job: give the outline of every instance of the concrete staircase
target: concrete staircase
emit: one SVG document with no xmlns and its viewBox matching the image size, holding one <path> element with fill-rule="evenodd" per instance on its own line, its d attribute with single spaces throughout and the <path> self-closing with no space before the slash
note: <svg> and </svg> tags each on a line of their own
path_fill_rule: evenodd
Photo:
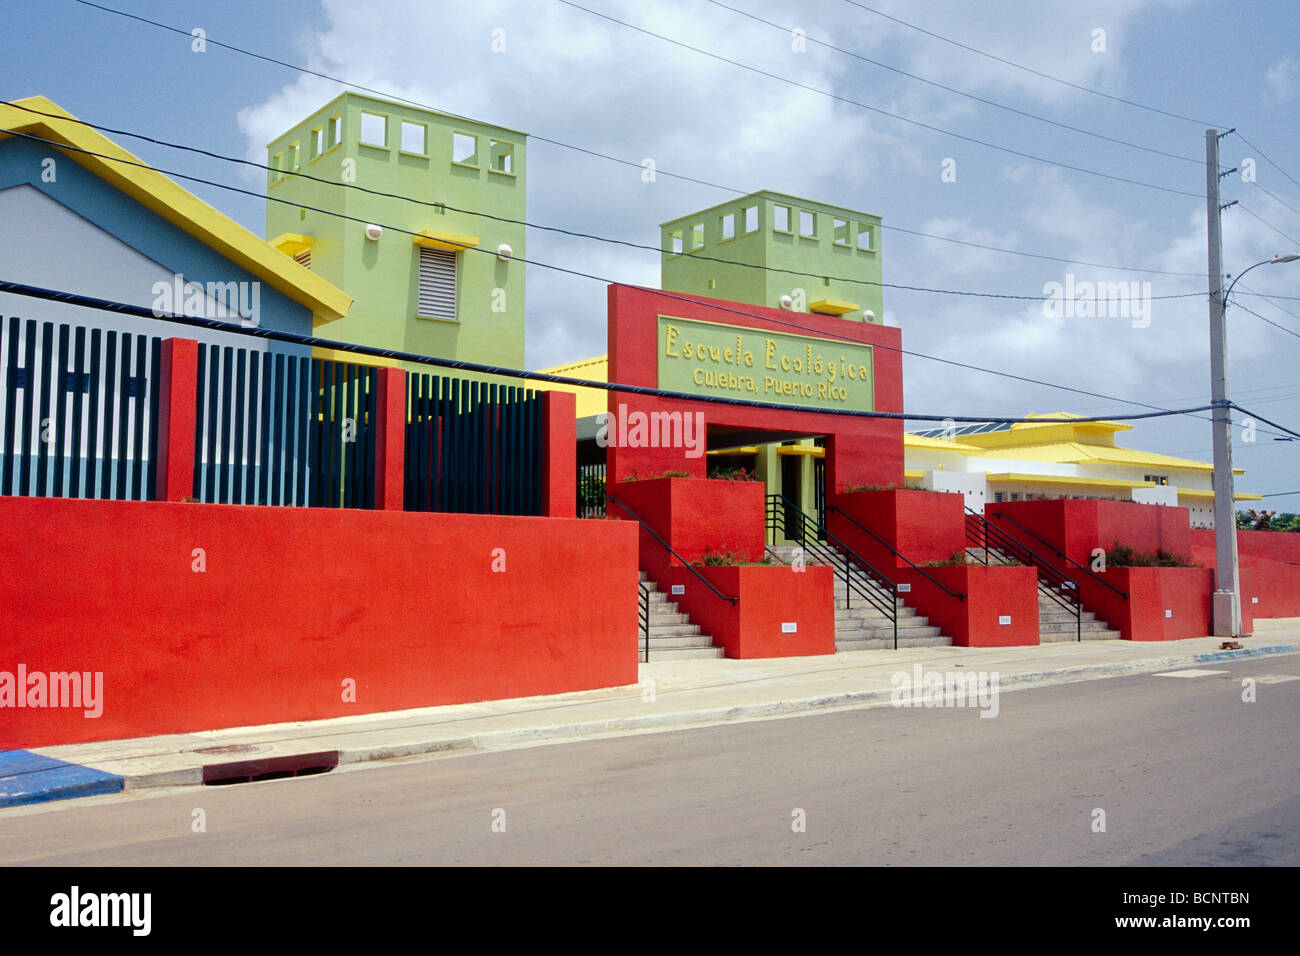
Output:
<svg viewBox="0 0 1300 956">
<path fill-rule="evenodd" d="M 844 558 L 838 554 L 831 564 L 835 572 L 834 584 L 836 651 L 841 652 L 864 650 L 894 649 L 893 624 L 883 611 L 863 598 L 856 590 L 850 591 L 846 586 L 843 575 Z M 951 646 L 952 640 L 941 633 L 939 628 L 928 624 L 928 619 L 904 604 L 901 598 L 897 600 L 898 647 Z M 767 547 L 767 552 L 782 564 L 790 564 L 797 549 L 792 544 Z M 890 596 L 888 592 L 857 574 L 855 581 L 870 589 L 880 597 L 880 602 L 887 606 Z M 806 559 L 810 564 L 823 562 Z"/>
<path fill-rule="evenodd" d="M 713 659 L 726 657 L 724 648 L 714 646 L 711 636 L 702 634 L 699 625 L 690 623 L 688 615 L 680 610 L 677 603 L 669 598 L 645 572 L 640 572 L 641 587 L 649 590 L 649 661 L 683 659 Z M 646 634 L 639 633 L 639 653 L 643 653 L 646 645 Z"/>
<path fill-rule="evenodd" d="M 1120 633 L 1109 628 L 1106 622 L 1097 619 L 1093 611 L 1081 610 L 1078 631 L 1073 611 L 1063 606 L 1051 597 L 1048 586 L 1040 577 L 1038 599 L 1040 626 L 1040 643 L 1081 640 L 1121 639 Z M 987 549 L 988 563 L 992 565 L 1012 565 L 1018 563 L 1004 552 L 996 548 Z M 967 548 L 967 555 L 970 560 L 983 563 L 986 551 L 981 548 Z"/>
</svg>

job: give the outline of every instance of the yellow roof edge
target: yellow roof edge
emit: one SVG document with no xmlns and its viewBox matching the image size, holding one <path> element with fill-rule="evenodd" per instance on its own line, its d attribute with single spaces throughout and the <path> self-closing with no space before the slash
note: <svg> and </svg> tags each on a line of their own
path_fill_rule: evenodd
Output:
<svg viewBox="0 0 1300 956">
<path fill-rule="evenodd" d="M 734 448 L 718 449 L 709 451 L 705 454 L 712 456 L 725 455 L 757 454 L 758 450 L 757 446 L 741 446 Z"/>
<path fill-rule="evenodd" d="M 904 471 L 904 479 L 919 479 L 924 477 L 924 471 L 918 470 L 908 469 Z"/>
<path fill-rule="evenodd" d="M 326 280 L 283 255 L 269 243 L 208 204 L 45 97 L 35 96 L 14 101 L 15 105 L 0 105 L 0 128 L 38 135 L 56 145 L 78 164 L 263 281 L 313 313 L 313 320 L 332 321 L 345 315 L 354 300 Z M 0 141 L 9 137 L 0 133 Z"/>
<path fill-rule="evenodd" d="M 1201 499 L 1214 499 L 1214 494 L 1213 490 L 1205 489 L 1186 489 L 1180 488 L 1178 492 L 1180 497 L 1183 496 Z M 1262 495 L 1241 492 L 1237 492 L 1234 496 L 1236 500 L 1262 500 Z"/>
<path fill-rule="evenodd" d="M 814 457 L 824 457 L 825 453 L 825 449 L 820 447 L 812 446 L 783 446 L 777 448 L 777 455 L 798 455 Z"/>
<path fill-rule="evenodd" d="M 817 313 L 836 315 L 841 315 L 861 310 L 862 306 L 855 303 L 829 298 L 813 301 L 809 306 L 810 311 Z"/>
<path fill-rule="evenodd" d="M 427 229 L 420 231 L 413 236 L 414 245 L 456 251 L 479 246 L 479 237 L 440 230 Z"/>
<path fill-rule="evenodd" d="M 995 481 L 1025 483 L 1077 485 L 1092 487 L 1142 488 L 1156 487 L 1154 482 L 1125 479 L 1115 479 L 1073 476 L 1024 474 L 1020 473 L 987 474 L 987 481 Z"/>
<path fill-rule="evenodd" d="M 267 241 L 277 250 L 292 257 L 312 248 L 314 244 L 314 237 L 301 234 L 287 232 Z"/>
</svg>

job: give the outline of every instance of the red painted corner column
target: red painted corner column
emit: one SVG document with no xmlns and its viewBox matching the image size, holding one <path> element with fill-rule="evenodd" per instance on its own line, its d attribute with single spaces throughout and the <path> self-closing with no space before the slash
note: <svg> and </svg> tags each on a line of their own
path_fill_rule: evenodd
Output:
<svg viewBox="0 0 1300 956">
<path fill-rule="evenodd" d="M 404 506 L 404 466 L 406 410 L 406 372 L 401 369 L 385 367 L 379 369 L 376 407 L 378 418 L 375 446 L 375 510 L 401 510 Z"/>
<path fill-rule="evenodd" d="M 568 392 L 548 391 L 543 393 L 543 516 L 576 518 L 576 395 Z"/>
<path fill-rule="evenodd" d="M 169 338 L 161 343 L 158 384 L 157 388 L 159 412 L 153 454 L 157 463 L 153 495 L 158 501 L 180 501 L 193 495 L 196 426 L 198 353 L 196 340 Z"/>
</svg>

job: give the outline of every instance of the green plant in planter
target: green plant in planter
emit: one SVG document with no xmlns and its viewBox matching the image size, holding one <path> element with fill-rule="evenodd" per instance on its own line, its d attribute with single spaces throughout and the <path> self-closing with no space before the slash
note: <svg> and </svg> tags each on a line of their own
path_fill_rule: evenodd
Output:
<svg viewBox="0 0 1300 956">
<path fill-rule="evenodd" d="M 1153 553 L 1138 551 L 1129 546 L 1116 542 L 1114 546 L 1106 552 L 1105 560 L 1108 566 L 1123 567 L 1198 567 L 1194 562 L 1184 557 L 1167 552 L 1161 548 Z"/>
<path fill-rule="evenodd" d="M 661 479 L 662 478 L 688 478 L 692 477 L 691 472 L 671 470 L 645 476 L 640 476 L 634 470 L 632 474 L 621 479 L 624 482 Z"/>
<path fill-rule="evenodd" d="M 753 471 L 743 466 L 721 467 L 709 472 L 709 478 L 718 480 L 741 481 L 759 481 Z"/>
<path fill-rule="evenodd" d="M 868 483 L 847 484 L 842 491 L 845 493 L 852 493 L 870 491 L 899 490 L 899 486 L 892 484 L 887 484 L 883 485 Z"/>
<path fill-rule="evenodd" d="M 924 562 L 922 566 L 929 567 L 948 567 L 965 566 L 969 563 L 967 559 L 967 554 L 963 551 L 955 552 L 946 559 Z"/>
</svg>

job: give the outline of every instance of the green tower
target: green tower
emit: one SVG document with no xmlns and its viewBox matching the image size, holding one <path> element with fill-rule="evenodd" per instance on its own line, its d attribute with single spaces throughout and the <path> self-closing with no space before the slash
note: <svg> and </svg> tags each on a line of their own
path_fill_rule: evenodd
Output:
<svg viewBox="0 0 1300 956">
<path fill-rule="evenodd" d="M 856 321 L 883 322 L 881 247 L 881 219 L 877 216 L 769 191 L 760 191 L 661 225 L 662 248 L 661 279 L 662 289 L 770 307 L 782 307 L 784 296 L 790 296 L 789 309 L 835 315 Z"/>
<path fill-rule="evenodd" d="M 525 292 L 524 264 L 512 259 L 525 253 L 525 133 L 365 95 L 346 92 L 269 144 L 267 236 L 275 246 L 352 296 L 355 302 L 345 317 L 328 325 L 327 336 L 341 341 L 520 369 L 524 364 Z M 313 211 L 313 207 L 347 217 Z"/>
</svg>

